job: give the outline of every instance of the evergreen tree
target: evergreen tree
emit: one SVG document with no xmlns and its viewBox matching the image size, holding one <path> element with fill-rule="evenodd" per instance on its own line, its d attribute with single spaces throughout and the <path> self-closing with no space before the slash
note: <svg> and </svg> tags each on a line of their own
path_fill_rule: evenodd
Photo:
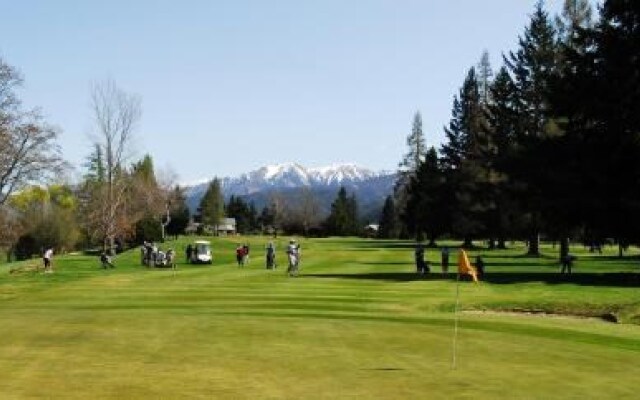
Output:
<svg viewBox="0 0 640 400">
<path fill-rule="evenodd" d="M 200 203 L 201 219 L 203 224 L 212 226 L 216 235 L 217 235 L 217 229 L 220 222 L 224 216 L 224 201 L 219 179 L 215 177 L 210 183 L 208 188 Z"/>
<path fill-rule="evenodd" d="M 490 101 L 491 92 L 490 90 L 493 73 L 490 62 L 489 52 L 485 50 L 482 55 L 479 63 L 477 68 L 478 78 L 479 93 L 480 101 L 486 106 Z"/>
<path fill-rule="evenodd" d="M 275 223 L 275 215 L 272 208 L 273 207 L 265 206 L 258 217 L 258 223 L 259 223 L 262 230 L 266 229 L 268 227 L 273 227 Z"/>
<path fill-rule="evenodd" d="M 406 207 L 409 200 L 408 193 L 408 187 L 411 177 L 415 175 L 420 165 L 424 159 L 426 146 L 423 132 L 421 112 L 417 112 L 414 116 L 411 133 L 407 138 L 407 142 L 408 151 L 399 165 L 398 176 L 394 188 L 394 192 L 395 204 L 398 215 L 404 215 Z M 407 236 L 406 226 L 403 223 L 400 227 L 400 236 Z"/>
<path fill-rule="evenodd" d="M 555 30 L 549 19 L 542 2 L 538 2 L 530 21 L 519 41 L 519 48 L 505 57 L 505 63 L 512 77 L 517 96 L 515 106 L 518 122 L 515 132 L 515 153 L 509 166 L 510 177 L 517 180 L 523 191 L 517 196 L 522 202 L 522 207 L 527 213 L 529 221 L 528 236 L 529 254 L 539 256 L 539 235 L 543 226 L 541 205 L 543 199 L 542 188 L 547 182 L 546 172 L 541 163 L 545 158 L 540 152 L 539 144 L 554 133 L 553 121 L 550 117 L 549 86 L 557 70 L 558 50 Z"/>
<path fill-rule="evenodd" d="M 86 163 L 84 165 L 87 171 L 85 175 L 85 181 L 90 182 L 104 183 L 106 178 L 105 171 L 105 167 L 102 150 L 101 146 L 95 144 L 94 150 L 87 159 Z"/>
<path fill-rule="evenodd" d="M 560 16 L 556 16 L 555 23 L 559 38 L 563 43 L 568 44 L 573 42 L 580 29 L 589 29 L 592 25 L 592 8 L 590 0 L 564 0 L 562 11 Z"/>
<path fill-rule="evenodd" d="M 348 225 L 347 232 L 348 235 L 358 235 L 360 232 L 360 225 L 357 199 L 355 193 L 348 197 L 347 204 Z"/>
<path fill-rule="evenodd" d="M 398 234 L 398 219 L 395 208 L 394 200 L 392 196 L 387 196 L 380 216 L 378 236 L 384 239 L 388 239 L 397 238 Z"/>
<path fill-rule="evenodd" d="M 583 67 L 575 62 L 577 58 L 583 58 L 591 45 L 583 39 L 592 25 L 592 10 L 589 2 L 582 0 L 565 0 L 561 16 L 556 17 L 557 38 L 559 45 L 557 51 L 558 65 L 548 82 L 549 92 L 550 114 L 553 128 L 552 134 L 540 140 L 532 153 L 545 158 L 547 162 L 545 170 L 553 172 L 538 175 L 540 184 L 534 185 L 539 188 L 541 200 L 539 204 L 544 216 L 547 233 L 560 241 L 560 262 L 569 255 L 569 238 L 577 229 L 586 227 L 584 217 L 588 216 L 584 199 L 588 197 L 589 185 L 585 185 L 583 177 L 590 167 L 583 139 L 586 126 L 580 120 L 575 112 L 580 103 L 587 101 L 586 97 L 575 97 L 580 91 L 574 78 Z"/>
<path fill-rule="evenodd" d="M 226 207 L 226 216 L 236 219 L 236 225 L 238 233 L 244 234 L 249 233 L 252 229 L 252 218 L 251 211 L 249 206 L 241 197 L 232 195 L 229 200 Z"/>
<path fill-rule="evenodd" d="M 341 187 L 334 201 L 331 206 L 331 212 L 325 222 L 325 226 L 328 234 L 336 236 L 345 236 L 354 235 L 358 233 L 359 224 L 357 212 L 357 201 L 354 195 L 350 196 L 349 197 L 345 188 Z"/>
<path fill-rule="evenodd" d="M 413 120 L 411 133 L 407 138 L 406 142 L 408 149 L 407 153 L 400 164 L 400 171 L 410 174 L 414 174 L 424 159 L 425 153 L 426 152 L 425 141 L 423 131 L 423 124 L 420 112 L 416 112 Z"/>
<path fill-rule="evenodd" d="M 464 238 L 464 246 L 471 246 L 473 238 L 481 234 L 484 228 L 483 223 L 484 214 L 487 209 L 487 183 L 489 175 L 486 164 L 486 154 L 491 151 L 489 147 L 487 122 L 485 110 L 481 103 L 475 69 L 471 68 L 468 73 L 458 96 L 454 100 L 451 122 L 449 128 L 445 129 L 446 140 L 441 149 L 445 183 L 443 189 L 444 195 L 450 199 L 449 216 L 450 232 L 459 235 Z"/>
<path fill-rule="evenodd" d="M 566 66 L 556 88 L 560 95 L 555 98 L 556 112 L 565 117 L 566 140 L 572 151 L 573 170 L 590 178 L 577 180 L 582 184 L 575 189 L 581 196 L 576 200 L 576 209 L 581 210 L 581 219 L 587 227 L 588 231 L 602 237 L 615 237 L 620 245 L 620 256 L 625 243 L 640 240 L 640 199 L 637 193 L 640 180 L 640 168 L 637 161 L 640 157 L 640 144 L 638 140 L 640 121 L 640 78 L 637 73 L 640 69 L 640 59 L 628 55 L 640 54 L 640 2 L 627 0 L 606 0 L 602 6 L 600 21 L 591 29 L 577 29 L 571 43 L 565 46 L 564 57 Z"/>
<path fill-rule="evenodd" d="M 190 212 L 186 202 L 186 198 L 184 194 L 183 189 L 178 186 L 176 186 L 172 192 L 170 198 L 170 220 L 166 228 L 168 234 L 176 237 L 179 235 L 184 234 L 185 230 L 189 223 L 190 217 Z"/>
<path fill-rule="evenodd" d="M 595 130 L 605 142 L 603 147 L 598 146 L 599 163 L 608 179 L 600 181 L 601 188 L 599 197 L 605 202 L 609 215 L 607 231 L 615 235 L 620 243 L 638 242 L 640 238 L 640 198 L 639 194 L 640 178 L 640 99 L 640 57 L 640 3 L 632 0 L 606 0 L 602 8 L 602 18 L 595 32 L 596 55 L 595 66 L 598 79 L 596 102 L 594 111 L 597 119 Z M 620 246 L 620 256 L 624 246 Z"/>
<path fill-rule="evenodd" d="M 405 223 L 411 232 L 419 242 L 423 239 L 423 234 L 427 235 L 430 247 L 435 247 L 437 237 L 444 233 L 446 226 L 446 218 L 447 200 L 444 196 L 444 181 L 442 172 L 440 168 L 438 156 L 436 149 L 432 146 L 427 152 L 424 162 L 422 162 L 416 174 L 412 179 L 409 187 L 410 199 L 407 207 L 408 211 Z"/>
<path fill-rule="evenodd" d="M 146 184 L 150 186 L 156 187 L 158 186 L 157 181 L 155 176 L 155 172 L 154 168 L 153 161 L 150 155 L 146 154 L 139 162 L 133 164 L 132 169 L 132 173 Z"/>
<path fill-rule="evenodd" d="M 261 228 L 258 222 L 258 216 L 256 207 L 254 202 L 252 200 L 249 204 L 248 216 L 248 220 L 250 228 L 250 231 L 257 231 Z"/>
<path fill-rule="evenodd" d="M 490 160 L 491 175 L 493 175 L 492 184 L 490 189 L 493 202 L 493 207 L 487 215 L 487 226 L 490 237 L 497 239 L 497 248 L 505 248 L 507 236 L 514 237 L 521 237 L 522 218 L 518 218 L 522 214 L 518 209 L 515 199 L 514 182 L 510 180 L 508 166 L 515 150 L 515 134 L 519 122 L 516 109 L 517 95 L 517 90 L 506 68 L 502 66 L 491 85 L 491 100 L 488 106 L 488 119 L 494 153 Z"/>
</svg>

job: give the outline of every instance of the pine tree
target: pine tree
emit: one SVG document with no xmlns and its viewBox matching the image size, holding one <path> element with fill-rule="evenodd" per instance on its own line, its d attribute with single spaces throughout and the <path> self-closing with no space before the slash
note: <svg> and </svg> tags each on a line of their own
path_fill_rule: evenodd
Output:
<svg viewBox="0 0 640 400">
<path fill-rule="evenodd" d="M 86 163 L 84 165 L 88 172 L 85 175 L 85 181 L 91 182 L 104 183 L 106 178 L 105 167 L 102 150 L 101 146 L 95 144 L 94 150 L 87 159 Z"/>
<path fill-rule="evenodd" d="M 429 240 L 428 246 L 432 247 L 436 247 L 436 239 L 446 230 L 447 200 L 444 196 L 444 181 L 442 172 L 440 168 L 438 156 L 436 149 L 432 146 L 427 152 L 425 159 L 421 164 L 416 175 L 412 179 L 409 187 L 410 199 L 407 208 L 409 212 L 407 213 L 408 217 L 405 222 L 413 235 L 414 235 L 419 242 L 423 239 L 423 234 L 426 234 Z"/>
<path fill-rule="evenodd" d="M 505 248 L 507 235 L 514 237 L 520 236 L 521 218 L 517 218 L 522 214 L 518 209 L 514 196 L 512 183 L 509 182 L 509 164 L 514 152 L 515 134 L 519 122 L 516 110 L 517 90 L 506 68 L 502 66 L 491 85 L 491 100 L 487 108 L 488 124 L 490 129 L 493 154 L 490 158 L 490 168 L 493 175 L 491 190 L 494 207 L 488 214 L 487 226 L 490 237 L 497 239 L 497 248 Z"/>
<path fill-rule="evenodd" d="M 273 207 L 265 206 L 258 217 L 257 220 L 260 226 L 263 231 L 269 227 L 274 227 L 275 221 L 275 215 L 272 208 Z"/>
<path fill-rule="evenodd" d="M 407 138 L 406 142 L 408 149 L 408 153 L 404 156 L 403 160 L 400 164 L 400 170 L 411 174 L 415 173 L 424 159 L 425 153 L 426 152 L 425 141 L 423 131 L 423 124 L 420 112 L 415 112 L 411 133 Z"/>
<path fill-rule="evenodd" d="M 347 235 L 357 236 L 360 232 L 360 224 L 359 219 L 358 204 L 357 199 L 355 193 L 348 197 L 347 202 L 347 212 L 348 220 Z"/>
<path fill-rule="evenodd" d="M 208 188 L 200 203 L 201 220 L 203 224 L 212 226 L 216 235 L 217 235 L 217 229 L 220 222 L 224 216 L 224 201 L 221 189 L 219 178 L 214 178 L 210 183 Z"/>
<path fill-rule="evenodd" d="M 166 228 L 167 230 L 167 234 L 172 235 L 176 237 L 181 234 L 184 234 L 185 230 L 189 223 L 190 217 L 190 212 L 186 202 L 186 197 L 181 187 L 176 186 L 172 192 L 170 198 L 170 220 Z"/>
<path fill-rule="evenodd" d="M 225 212 L 226 216 L 231 218 L 235 218 L 236 222 L 236 228 L 239 233 L 245 234 L 250 232 L 252 227 L 251 224 L 251 219 L 250 210 L 248 205 L 242 198 L 238 196 L 232 195 L 229 200 L 226 206 Z"/>
<path fill-rule="evenodd" d="M 560 110 L 570 122 L 566 125 L 567 135 L 574 147 L 572 151 L 578 155 L 581 162 L 575 167 L 590 178 L 589 185 L 578 189 L 582 195 L 578 204 L 589 230 L 603 237 L 615 237 L 620 245 L 619 256 L 623 254 L 623 243 L 640 240 L 640 200 L 638 195 L 640 144 L 638 140 L 640 121 L 640 61 L 636 55 L 640 53 L 640 3 L 632 0 L 606 0 L 602 6 L 600 20 L 593 29 L 578 30 L 571 45 L 565 53 L 567 66 L 564 70 L 563 82 L 568 84 L 563 87 Z"/>
<path fill-rule="evenodd" d="M 529 24 L 526 28 L 523 36 L 519 40 L 519 49 L 505 57 L 505 63 L 511 75 L 517 94 L 515 109 L 518 119 L 514 137 L 518 153 L 510 167 L 510 176 L 518 180 L 524 191 L 518 197 L 522 200 L 522 207 L 528 213 L 529 223 L 529 255 L 539 255 L 539 234 L 543 224 L 540 206 L 542 201 L 541 186 L 546 184 L 542 163 L 544 159 L 534 150 L 539 143 L 553 134 L 553 122 L 550 116 L 549 85 L 557 71 L 558 53 L 556 33 L 540 0 L 537 4 Z"/>
<path fill-rule="evenodd" d="M 558 45 L 557 53 L 558 65 L 548 82 L 550 110 L 550 125 L 554 128 L 553 134 L 536 144 L 530 155 L 537 154 L 541 157 L 546 157 L 547 165 L 544 171 L 553 171 L 549 173 L 539 173 L 538 184 L 530 183 L 530 185 L 539 189 L 541 200 L 539 204 L 543 214 L 547 232 L 560 241 L 559 258 L 561 262 L 569 255 L 569 237 L 575 230 L 584 226 L 583 216 L 586 216 L 583 198 L 590 190 L 583 185 L 583 177 L 591 166 L 589 162 L 584 162 L 589 158 L 584 150 L 582 137 L 586 127 L 574 111 L 589 97 L 576 95 L 582 91 L 574 78 L 580 70 L 590 69 L 594 66 L 591 59 L 583 65 L 577 65 L 575 60 L 580 59 L 589 51 L 590 44 L 585 39 L 592 25 L 592 8 L 588 0 L 565 0 L 561 16 L 556 17 L 555 23 Z M 567 158 L 566 154 L 571 154 L 571 159 Z"/>
<path fill-rule="evenodd" d="M 397 238 L 398 234 L 398 219 L 395 208 L 394 200 L 392 196 L 387 196 L 380 216 L 378 236 L 384 239 L 388 239 Z"/>
<path fill-rule="evenodd" d="M 325 222 L 325 226 L 328 234 L 336 236 L 346 236 L 358 234 L 358 223 L 359 225 L 357 206 L 357 201 L 354 195 L 348 196 L 346 189 L 341 187 L 334 201 L 331 206 L 331 211 Z"/>
<path fill-rule="evenodd" d="M 486 185 L 489 177 L 486 164 L 486 153 L 490 151 L 487 132 L 488 130 L 485 109 L 481 103 L 475 69 L 471 68 L 468 73 L 459 94 L 454 100 L 451 122 L 449 128 L 445 129 L 446 140 L 441 149 L 445 184 L 442 192 L 450 199 L 449 216 L 450 232 L 464 237 L 464 246 L 471 246 L 473 238 L 482 233 L 484 212 L 486 212 Z"/>
<path fill-rule="evenodd" d="M 254 202 L 252 200 L 249 204 L 249 209 L 248 216 L 250 228 L 251 231 L 259 231 L 260 227 L 259 223 L 258 222 L 258 215 L 256 207 Z"/>
<path fill-rule="evenodd" d="M 490 62 L 489 52 L 485 50 L 482 55 L 479 63 L 477 68 L 478 76 L 478 81 L 480 101 L 485 105 L 489 104 L 491 95 L 491 91 L 490 90 L 493 73 Z"/>
<path fill-rule="evenodd" d="M 154 166 L 153 161 L 150 155 L 146 154 L 139 162 L 133 164 L 132 170 L 133 175 L 139 178 L 143 182 L 147 185 L 151 186 L 156 187 L 158 186 L 155 174 Z"/>
<path fill-rule="evenodd" d="M 394 192 L 395 204 L 398 215 L 404 215 L 406 207 L 409 200 L 407 190 L 411 177 L 415 175 L 420 165 L 424 159 L 426 146 L 423 132 L 421 112 L 416 112 L 413 120 L 411 133 L 407 138 L 407 142 L 408 151 L 399 165 L 398 175 L 394 188 Z M 400 236 L 407 236 L 406 226 L 403 224 L 400 228 Z"/>
<path fill-rule="evenodd" d="M 592 25 L 592 16 L 593 12 L 590 0 L 565 0 L 563 6 L 562 11 L 560 16 L 556 16 L 555 20 L 555 24 L 560 40 L 566 44 L 570 44 L 574 39 L 580 29 L 589 29 Z"/>
</svg>

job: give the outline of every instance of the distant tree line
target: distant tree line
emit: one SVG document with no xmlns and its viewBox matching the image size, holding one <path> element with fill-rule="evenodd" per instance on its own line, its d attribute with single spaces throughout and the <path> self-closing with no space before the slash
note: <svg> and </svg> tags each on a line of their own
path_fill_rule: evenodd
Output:
<svg viewBox="0 0 640 400">
<path fill-rule="evenodd" d="M 259 212 L 253 202 L 248 202 L 241 196 L 231 195 L 225 204 L 219 180 L 214 179 L 210 184 L 200 203 L 198 219 L 202 222 L 213 225 L 218 224 L 224 217 L 235 218 L 237 233 L 244 234 L 258 233 L 278 235 L 278 233 L 311 236 L 348 236 L 361 234 L 362 229 L 358 214 L 358 207 L 355 194 L 348 195 L 346 188 L 340 188 L 332 205 L 329 215 L 325 217 L 320 211 L 319 201 L 310 188 L 302 188 L 295 201 L 286 201 L 276 192 L 272 193 L 268 202 Z M 211 210 L 217 210 L 214 214 Z"/>
<path fill-rule="evenodd" d="M 409 151 L 401 163 L 394 196 L 387 199 L 381 216 L 380 236 L 428 239 L 432 245 L 443 235 L 460 238 L 467 247 L 480 238 L 488 240 L 489 246 L 504 248 L 508 239 L 526 239 L 530 255 L 538 255 L 540 236 L 559 241 L 561 256 L 568 254 L 569 238 L 578 238 L 590 244 L 600 243 L 609 238 L 620 244 L 621 254 L 628 243 L 640 243 L 640 89 L 640 2 L 632 0 L 605 0 L 594 19 L 589 0 L 566 0 L 561 15 L 552 20 L 541 2 L 537 4 L 515 50 L 503 56 L 503 64 L 494 76 L 487 53 L 483 54 L 479 66 L 470 68 L 453 103 L 451 119 L 445 130 L 446 141 L 438 148 L 425 146 L 420 113 L 416 114 L 408 141 Z"/>
</svg>

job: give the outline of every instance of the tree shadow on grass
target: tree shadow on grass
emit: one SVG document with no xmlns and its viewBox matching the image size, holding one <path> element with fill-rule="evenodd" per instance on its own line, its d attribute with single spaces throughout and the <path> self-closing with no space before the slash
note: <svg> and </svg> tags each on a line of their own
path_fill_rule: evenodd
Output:
<svg viewBox="0 0 640 400">
<path fill-rule="evenodd" d="M 416 245 L 415 243 L 389 243 L 367 242 L 362 242 L 360 243 L 354 243 L 350 244 L 354 247 L 350 247 L 349 250 L 360 250 L 383 249 L 411 249 L 411 250 L 415 249 Z"/>
<path fill-rule="evenodd" d="M 529 282 L 540 282 L 548 284 L 575 284 L 585 286 L 635 287 L 640 287 L 640 274 L 636 273 L 623 272 L 617 273 L 575 273 L 570 275 L 550 272 L 542 272 L 538 273 L 504 273 L 486 274 L 483 280 L 494 284 L 513 284 Z"/>
<path fill-rule="evenodd" d="M 414 263 L 412 262 L 385 262 L 383 261 L 377 262 L 373 261 L 375 262 L 357 262 L 358 265 L 369 265 L 373 266 L 382 265 L 414 265 Z"/>
<path fill-rule="evenodd" d="M 382 272 L 378 273 L 345 274 L 305 274 L 304 278 L 335 279 L 366 280 L 397 282 L 426 281 L 435 280 L 455 280 L 456 279 L 455 275 L 451 274 L 444 276 L 436 273 L 432 274 L 420 275 L 415 273 L 403 272 Z"/>
<path fill-rule="evenodd" d="M 635 287 L 640 287 L 640 274 L 636 273 L 576 273 L 571 275 L 546 272 L 533 273 L 506 272 L 502 273 L 487 273 L 480 280 L 494 284 L 513 284 L 538 282 L 548 284 L 573 284 L 585 286 Z M 456 274 L 443 275 L 436 272 L 425 275 L 407 272 L 381 272 L 379 273 L 344 274 L 305 274 L 303 278 L 316 279 L 340 279 L 374 281 L 401 282 L 426 281 L 456 281 Z"/>
<path fill-rule="evenodd" d="M 555 255 L 542 254 L 538 256 L 533 256 L 526 254 L 500 254 L 492 253 L 492 251 L 487 251 L 480 254 L 483 258 L 488 259 L 520 259 L 531 260 L 536 261 L 534 260 L 551 259 L 556 259 L 559 257 Z"/>
</svg>

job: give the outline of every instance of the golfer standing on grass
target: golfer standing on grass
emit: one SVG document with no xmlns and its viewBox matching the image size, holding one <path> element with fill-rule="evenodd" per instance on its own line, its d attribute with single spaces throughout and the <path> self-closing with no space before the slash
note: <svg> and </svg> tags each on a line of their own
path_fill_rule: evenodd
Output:
<svg viewBox="0 0 640 400">
<path fill-rule="evenodd" d="M 44 265 L 44 271 L 45 273 L 49 273 L 53 272 L 52 268 L 53 248 L 49 247 L 45 250 L 43 257 Z"/>
<path fill-rule="evenodd" d="M 449 264 L 449 251 L 448 247 L 443 247 L 441 251 L 441 258 L 442 274 L 446 276 L 448 274 Z"/>
<path fill-rule="evenodd" d="M 289 265 L 288 271 L 289 276 L 297 276 L 298 272 L 299 258 L 299 253 L 300 247 L 296 244 L 295 240 L 291 239 L 286 252 L 288 257 Z"/>
</svg>

